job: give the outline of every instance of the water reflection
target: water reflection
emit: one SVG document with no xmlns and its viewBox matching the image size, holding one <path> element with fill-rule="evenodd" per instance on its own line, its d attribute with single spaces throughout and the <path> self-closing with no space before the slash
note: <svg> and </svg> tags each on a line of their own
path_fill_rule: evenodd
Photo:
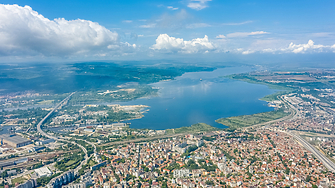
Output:
<svg viewBox="0 0 335 188">
<path fill-rule="evenodd" d="M 195 123 L 202 122 L 215 126 L 225 127 L 216 123 L 215 120 L 224 117 L 258 113 L 273 110 L 273 108 L 268 107 L 266 102 L 257 99 L 274 92 L 266 86 L 262 85 L 251 84 L 226 78 L 220 77 L 226 75 L 251 71 L 248 67 L 237 67 L 233 68 L 225 68 L 216 70 L 212 72 L 199 72 L 187 73 L 175 80 L 160 82 L 151 85 L 160 88 L 159 95 L 154 97 L 138 99 L 134 101 L 117 103 L 122 105 L 135 104 L 142 104 L 150 106 L 150 111 L 141 119 L 129 121 L 134 128 L 145 128 L 158 129 L 175 128 L 183 126 L 188 126 Z"/>
</svg>

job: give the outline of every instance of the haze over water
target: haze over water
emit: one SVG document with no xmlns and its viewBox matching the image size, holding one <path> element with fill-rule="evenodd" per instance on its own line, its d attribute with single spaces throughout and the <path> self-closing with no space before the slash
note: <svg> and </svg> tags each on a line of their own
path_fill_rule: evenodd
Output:
<svg viewBox="0 0 335 188">
<path fill-rule="evenodd" d="M 211 72 L 196 72 L 186 73 L 174 80 L 159 82 L 151 85 L 159 88 L 159 96 L 155 96 L 148 98 L 143 98 L 128 102 L 120 102 L 115 104 L 127 105 L 132 104 L 141 104 L 150 106 L 149 111 L 145 113 L 143 118 L 129 121 L 132 128 L 167 129 L 191 125 L 199 122 L 206 123 L 213 126 L 224 128 L 224 126 L 215 122 L 216 119 L 233 116 L 254 114 L 273 110 L 273 108 L 267 106 L 267 102 L 258 99 L 275 92 L 264 85 L 252 84 L 221 77 L 227 75 L 251 71 L 250 67 L 233 67 L 231 68 L 221 68 Z"/>
</svg>

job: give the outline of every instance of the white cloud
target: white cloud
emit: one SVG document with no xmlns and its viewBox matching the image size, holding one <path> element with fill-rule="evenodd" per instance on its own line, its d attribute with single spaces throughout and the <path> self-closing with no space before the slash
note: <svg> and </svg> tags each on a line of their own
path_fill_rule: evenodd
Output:
<svg viewBox="0 0 335 188">
<path fill-rule="evenodd" d="M 67 20 L 61 18 L 50 20 L 37 12 L 32 10 L 32 8 L 28 6 L 23 7 L 16 5 L 4 5 L 0 4 L 0 55 L 5 56 L 18 56 L 23 55 L 32 56 L 36 55 L 51 56 L 66 56 L 83 54 L 87 55 L 88 53 L 92 55 L 110 53 L 122 51 L 124 48 L 129 51 L 129 47 L 124 43 L 120 43 L 118 33 L 109 30 L 95 22 L 80 19 L 74 20 Z M 110 45 L 118 46 L 118 48 L 108 49 Z"/>
<path fill-rule="evenodd" d="M 152 23 L 150 24 L 141 25 L 138 27 L 143 28 L 155 28 L 156 27 L 156 23 Z"/>
<path fill-rule="evenodd" d="M 168 6 L 166 7 L 169 9 L 174 10 L 178 10 L 179 8 L 178 7 Z"/>
<path fill-rule="evenodd" d="M 233 26 L 242 25 L 250 23 L 253 23 L 253 21 L 245 21 L 243 22 L 237 22 L 233 23 L 235 22 L 229 23 L 223 23 L 220 25 L 229 25 Z"/>
<path fill-rule="evenodd" d="M 199 10 L 201 10 L 208 7 L 207 2 L 212 1 L 210 0 L 190 0 L 190 1 L 187 6 L 192 9 Z"/>
<path fill-rule="evenodd" d="M 323 45 L 319 44 L 317 45 L 311 40 L 310 40 L 306 43 L 308 44 L 295 44 L 292 42 L 287 46 L 289 47 L 279 48 L 270 48 L 272 47 L 264 48 L 257 48 L 257 47 L 246 49 L 248 50 L 242 50 L 242 54 L 249 54 L 257 52 L 264 53 L 297 53 L 295 54 L 302 53 L 312 53 L 329 52 L 335 49 L 335 44 L 332 46 Z"/>
<path fill-rule="evenodd" d="M 252 50 L 245 50 L 247 51 L 244 51 L 241 53 L 245 55 L 250 54 L 256 52 Z"/>
<path fill-rule="evenodd" d="M 189 41 L 185 41 L 181 38 L 170 37 L 169 35 L 165 34 L 161 34 L 157 37 L 156 41 L 156 45 L 155 43 L 151 48 L 152 49 L 162 51 L 172 52 L 189 53 L 197 53 L 199 52 L 206 53 L 211 50 L 214 50 L 215 48 L 212 42 L 209 41 L 207 36 L 206 34 L 204 38 L 199 38 L 193 39 Z"/>
<path fill-rule="evenodd" d="M 216 38 L 221 39 L 225 39 L 227 37 L 223 35 L 219 35 L 217 36 L 216 37 Z"/>
<path fill-rule="evenodd" d="M 194 24 L 190 24 L 185 27 L 191 29 L 197 28 L 210 27 L 211 27 L 211 25 L 206 23 L 192 23 Z"/>
<path fill-rule="evenodd" d="M 282 49 L 282 51 L 287 51 L 295 53 L 305 53 L 307 51 L 317 51 L 321 52 L 324 48 L 329 48 L 329 46 L 319 45 L 315 45 L 313 41 L 311 40 L 309 40 L 307 44 L 295 44 L 291 42 L 288 48 Z"/>
<path fill-rule="evenodd" d="M 129 47 L 136 48 L 136 44 L 131 44 L 127 42 L 124 42 L 126 43 L 121 42 L 121 45 L 123 45 L 123 47 Z M 110 49 L 119 49 L 120 47 L 120 45 L 108 45 L 107 48 Z"/>
<path fill-rule="evenodd" d="M 228 39 L 229 38 L 242 37 L 246 37 L 256 35 L 268 34 L 268 32 L 260 31 L 256 31 L 254 32 L 238 32 L 227 34 Z"/>
<path fill-rule="evenodd" d="M 132 23 L 134 21 L 130 20 L 124 20 L 121 22 L 126 23 Z"/>
</svg>

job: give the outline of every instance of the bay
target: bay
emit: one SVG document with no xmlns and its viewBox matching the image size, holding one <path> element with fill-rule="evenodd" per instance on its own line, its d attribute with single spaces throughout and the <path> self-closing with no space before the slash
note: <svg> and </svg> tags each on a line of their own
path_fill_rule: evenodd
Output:
<svg viewBox="0 0 335 188">
<path fill-rule="evenodd" d="M 226 126 L 216 123 L 215 120 L 223 117 L 227 117 L 252 114 L 270 111 L 275 109 L 267 106 L 267 102 L 258 99 L 273 93 L 277 90 L 270 89 L 264 85 L 253 84 L 226 78 L 224 76 L 237 73 L 249 72 L 253 70 L 251 67 L 230 67 L 226 68 L 222 68 L 209 72 L 194 72 L 186 73 L 176 79 L 168 81 L 162 81 L 157 83 L 151 84 L 154 88 L 159 88 L 158 96 L 143 98 L 128 102 L 112 103 L 123 105 L 149 105 L 149 111 L 145 113 L 143 118 L 128 121 L 131 128 L 145 128 L 159 130 L 189 126 L 196 123 L 206 123 L 213 126 L 221 128 L 226 128 Z"/>
</svg>

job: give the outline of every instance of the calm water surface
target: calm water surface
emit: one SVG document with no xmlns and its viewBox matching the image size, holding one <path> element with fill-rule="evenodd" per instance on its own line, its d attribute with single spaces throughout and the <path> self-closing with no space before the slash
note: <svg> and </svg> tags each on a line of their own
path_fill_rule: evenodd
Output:
<svg viewBox="0 0 335 188">
<path fill-rule="evenodd" d="M 260 101 L 259 98 L 275 92 L 275 90 L 270 89 L 266 86 L 262 85 L 252 84 L 220 77 L 221 76 L 251 71 L 251 67 L 236 67 L 232 68 L 224 68 L 218 69 L 212 72 L 197 72 L 187 73 L 173 80 L 160 82 L 151 85 L 159 89 L 159 95 L 148 98 L 143 98 L 128 102 L 116 103 L 121 105 L 138 104 L 150 105 L 149 112 L 145 113 L 143 118 L 129 121 L 132 128 L 166 129 L 187 126 L 200 122 L 206 123 L 210 125 L 222 128 L 227 127 L 215 122 L 215 120 L 224 117 L 252 114 L 274 110 L 268 107 L 266 101 Z"/>
</svg>

